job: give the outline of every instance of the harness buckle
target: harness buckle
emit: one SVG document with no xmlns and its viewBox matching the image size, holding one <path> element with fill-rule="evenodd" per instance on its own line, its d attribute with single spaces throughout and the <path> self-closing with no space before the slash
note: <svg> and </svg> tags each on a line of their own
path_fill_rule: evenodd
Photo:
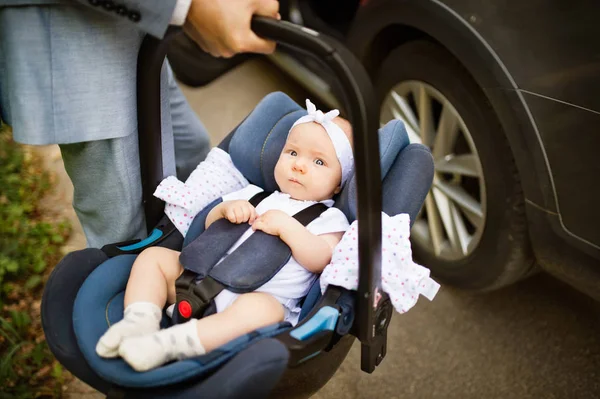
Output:
<svg viewBox="0 0 600 399">
<path fill-rule="evenodd" d="M 177 313 L 177 320 L 179 323 L 187 321 L 193 318 L 201 318 L 213 300 L 225 287 L 220 283 L 214 279 L 208 276 L 197 282 L 197 274 L 189 270 L 185 270 L 176 281 L 175 285 L 176 289 L 176 305 L 175 309 Z"/>
</svg>

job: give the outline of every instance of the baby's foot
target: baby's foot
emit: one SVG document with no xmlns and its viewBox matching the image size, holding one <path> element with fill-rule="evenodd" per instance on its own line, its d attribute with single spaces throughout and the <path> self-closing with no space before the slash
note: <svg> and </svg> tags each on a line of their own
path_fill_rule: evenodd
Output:
<svg viewBox="0 0 600 399">
<path fill-rule="evenodd" d="M 204 354 L 205 350 L 197 335 L 196 324 L 197 320 L 193 319 L 185 323 L 178 325 L 147 335 L 139 337 L 131 337 L 124 340 L 119 348 L 119 355 L 134 369 L 138 371 L 145 371 L 159 366 L 172 360 L 190 358 Z"/>
<path fill-rule="evenodd" d="M 136 302 L 129 305 L 125 310 L 123 319 L 110 327 L 100 339 L 96 347 L 96 351 L 98 355 L 104 358 L 113 358 L 118 356 L 119 347 L 122 341 L 128 337 L 138 336 L 152 333 L 159 330 L 162 311 L 157 305 L 149 302 Z"/>
</svg>

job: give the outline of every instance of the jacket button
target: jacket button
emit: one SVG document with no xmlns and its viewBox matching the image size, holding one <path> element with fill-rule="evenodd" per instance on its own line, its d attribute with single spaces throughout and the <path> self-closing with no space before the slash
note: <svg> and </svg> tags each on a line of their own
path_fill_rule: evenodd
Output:
<svg viewBox="0 0 600 399">
<path fill-rule="evenodd" d="M 117 6 L 111 1 L 104 1 L 102 4 L 103 8 L 107 10 L 108 11 L 112 11 Z"/>
<path fill-rule="evenodd" d="M 103 2 L 100 0 L 88 0 L 89 3 L 94 6 L 98 6 Z"/>
<path fill-rule="evenodd" d="M 141 20 L 141 16 L 139 12 L 135 11 L 132 11 L 128 13 L 128 17 L 131 21 L 135 22 L 139 22 Z"/>
<path fill-rule="evenodd" d="M 116 7 L 115 12 L 119 15 L 124 16 L 128 14 L 128 9 L 124 6 L 120 5 Z"/>
</svg>

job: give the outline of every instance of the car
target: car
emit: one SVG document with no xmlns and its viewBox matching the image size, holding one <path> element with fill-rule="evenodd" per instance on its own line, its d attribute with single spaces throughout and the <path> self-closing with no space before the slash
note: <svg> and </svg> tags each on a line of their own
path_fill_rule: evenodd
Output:
<svg viewBox="0 0 600 399">
<path fill-rule="evenodd" d="M 597 39 L 600 29 L 594 18 L 600 14 L 600 2 L 589 0 L 561 2 L 507 0 L 500 2 L 464 0 L 289 0 L 280 2 L 282 18 L 324 33 L 345 44 L 361 62 L 372 79 L 379 102 L 381 125 L 393 118 L 403 119 L 412 142 L 429 145 L 435 160 L 435 175 L 431 190 L 411 232 L 414 258 L 431 269 L 433 275 L 448 285 L 484 292 L 509 285 L 542 269 L 600 301 L 600 163 L 596 158 L 600 145 L 600 96 L 600 46 Z M 337 106 L 336 90 L 328 71 L 321 70 L 320 64 L 287 49 L 272 55 L 271 60 L 329 106 Z M 173 66 L 176 75 L 194 75 L 183 61 Z M 224 66 L 233 61 L 221 60 Z"/>
</svg>

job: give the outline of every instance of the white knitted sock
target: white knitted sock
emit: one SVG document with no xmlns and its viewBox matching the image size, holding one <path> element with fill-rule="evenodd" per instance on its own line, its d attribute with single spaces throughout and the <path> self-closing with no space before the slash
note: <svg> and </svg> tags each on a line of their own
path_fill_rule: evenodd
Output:
<svg viewBox="0 0 600 399">
<path fill-rule="evenodd" d="M 146 371 L 161 365 L 175 359 L 182 359 L 194 357 L 204 354 L 205 350 L 198 337 L 196 326 L 197 320 L 193 319 L 185 323 L 181 324 L 147 335 L 139 337 L 133 337 L 125 339 L 119 348 L 119 355 L 133 368 L 138 371 Z"/>
<path fill-rule="evenodd" d="M 124 314 L 124 318 L 110 327 L 100 339 L 96 347 L 96 351 L 99 356 L 106 358 L 113 358 L 118 356 L 119 347 L 123 340 L 128 337 L 137 336 L 148 334 L 159 330 L 162 311 L 157 305 L 149 302 L 135 302 L 126 307 Z"/>
</svg>

